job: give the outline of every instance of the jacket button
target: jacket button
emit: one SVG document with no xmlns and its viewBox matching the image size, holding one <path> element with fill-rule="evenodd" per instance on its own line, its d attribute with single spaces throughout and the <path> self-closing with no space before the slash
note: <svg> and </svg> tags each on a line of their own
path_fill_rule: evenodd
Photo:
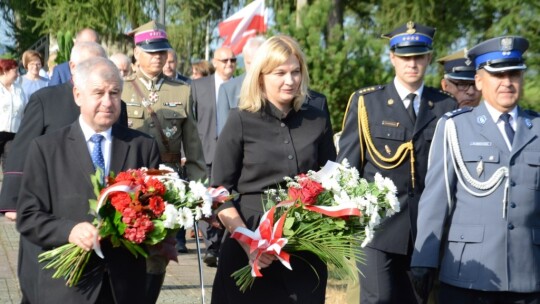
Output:
<svg viewBox="0 0 540 304">
<path fill-rule="evenodd" d="M 460 238 L 461 239 L 463 240 L 465 238 L 464 235 L 461 235 Z"/>
<path fill-rule="evenodd" d="M 285 127 L 285 123 L 282 122 L 280 125 L 282 126 L 280 127 Z"/>
<path fill-rule="evenodd" d="M 508 223 L 508 228 L 509 230 L 513 230 L 514 229 L 514 225 L 510 223 L 509 225 Z"/>
<path fill-rule="evenodd" d="M 516 206 L 517 205 L 513 202 L 511 202 L 510 205 L 511 208 L 515 208 Z"/>
<path fill-rule="evenodd" d="M 293 156 L 292 155 L 288 155 L 288 159 L 291 160 L 293 159 Z"/>
<path fill-rule="evenodd" d="M 514 187 L 516 184 L 514 181 L 510 181 L 510 186 Z"/>
<path fill-rule="evenodd" d="M 284 140 L 284 143 L 287 144 L 290 142 L 288 140 Z"/>
</svg>

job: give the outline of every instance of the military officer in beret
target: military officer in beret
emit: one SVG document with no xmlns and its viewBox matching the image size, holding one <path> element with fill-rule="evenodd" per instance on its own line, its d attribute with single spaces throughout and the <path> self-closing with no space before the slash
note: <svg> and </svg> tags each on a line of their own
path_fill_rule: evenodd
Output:
<svg viewBox="0 0 540 304">
<path fill-rule="evenodd" d="M 198 135 L 195 121 L 191 112 L 188 107 L 190 90 L 189 86 L 183 82 L 164 76 L 162 71 L 167 59 L 167 51 L 171 49 L 164 26 L 152 20 L 127 34 L 133 37 L 135 45 L 134 55 L 138 64 L 137 72 L 130 77 L 125 79 L 122 99 L 127 103 L 128 117 L 128 126 L 151 135 L 158 143 L 162 162 L 176 169 L 180 169 L 181 163 L 181 147 L 183 147 L 187 160 L 185 165 L 187 176 L 190 180 L 205 180 L 205 166 L 201 143 Z M 156 303 L 163 282 L 168 261 L 163 256 L 151 254 L 147 261 L 147 267 L 148 303 Z"/>
<path fill-rule="evenodd" d="M 483 101 L 475 108 L 463 108 L 446 115 L 439 123 L 433 144 L 425 190 L 420 201 L 418 221 L 418 232 L 411 265 L 414 274 L 415 287 L 421 292 L 429 290 L 434 271 L 438 268 L 441 285 L 439 303 L 540 303 L 540 170 L 540 120 L 538 113 L 525 110 L 518 106 L 523 88 L 523 75 L 526 68 L 523 55 L 529 44 L 525 38 L 513 36 L 503 36 L 484 41 L 471 49 L 468 54 L 476 69 L 475 84 L 482 93 Z"/>
<path fill-rule="evenodd" d="M 441 88 L 454 96 L 458 103 L 459 107 L 470 106 L 474 107 L 479 104 L 481 96 L 481 92 L 476 89 L 474 78 L 476 70 L 471 60 L 467 59 L 465 55 L 466 49 L 462 49 L 439 59 L 436 61 L 444 67 L 444 76 L 441 80 Z"/>
<path fill-rule="evenodd" d="M 417 303 L 418 301 L 409 277 L 409 267 L 416 226 L 417 204 L 424 187 L 424 177 L 427 170 L 427 159 L 437 120 L 445 113 L 458 107 L 456 101 L 444 92 L 424 85 L 423 77 L 432 57 L 432 42 L 435 29 L 411 21 L 382 37 L 390 39 L 390 58 L 395 70 L 395 78 L 391 83 L 360 89 L 352 94 L 344 120 L 343 132 L 339 142 L 338 162 L 347 158 L 351 165 L 357 167 L 362 177 L 372 181 L 377 172 L 392 179 L 397 186 L 401 212 L 387 219 L 375 233 L 374 240 L 364 248 L 365 261 L 359 264 L 360 272 L 360 303 Z"/>
</svg>

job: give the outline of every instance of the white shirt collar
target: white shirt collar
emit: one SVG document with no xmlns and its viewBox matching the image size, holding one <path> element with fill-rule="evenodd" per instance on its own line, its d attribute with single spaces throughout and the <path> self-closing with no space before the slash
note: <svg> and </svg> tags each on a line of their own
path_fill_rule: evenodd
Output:
<svg viewBox="0 0 540 304">
<path fill-rule="evenodd" d="M 497 124 L 500 120 L 501 122 L 500 117 L 503 113 L 499 111 L 492 106 L 487 102 L 485 100 L 481 101 L 484 103 L 494 123 Z M 516 130 L 517 122 L 518 108 L 516 105 L 512 110 L 507 113 L 510 114 L 511 118 L 510 123 L 513 129 Z"/>
<path fill-rule="evenodd" d="M 416 100 L 420 100 L 421 95 L 422 96 L 424 86 L 424 82 L 416 91 L 412 92 L 411 92 L 407 89 L 398 81 L 397 77 L 395 77 L 394 80 L 394 85 L 396 89 L 401 100 L 404 100 L 407 96 L 407 95 L 411 93 L 415 93 L 417 96 L 418 97 L 414 99 Z"/>
<path fill-rule="evenodd" d="M 86 143 L 87 142 L 89 141 L 91 136 L 97 133 L 103 135 L 106 141 L 108 142 L 112 142 L 112 137 L 111 130 L 112 132 L 112 127 L 102 132 L 97 132 L 92 129 L 84 120 L 81 115 L 80 117 L 79 115 L 79 123 L 83 132 L 85 139 Z"/>
</svg>

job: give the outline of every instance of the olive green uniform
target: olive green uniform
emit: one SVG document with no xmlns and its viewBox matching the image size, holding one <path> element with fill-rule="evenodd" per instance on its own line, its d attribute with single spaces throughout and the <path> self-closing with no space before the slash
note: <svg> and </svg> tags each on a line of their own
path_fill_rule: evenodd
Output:
<svg viewBox="0 0 540 304">
<path fill-rule="evenodd" d="M 140 71 L 125 79 L 122 99 L 127 103 L 128 121 L 128 127 L 147 133 L 158 141 L 162 162 L 179 170 L 182 144 L 185 152 L 187 177 L 191 180 L 205 180 L 205 165 L 201 143 L 197 131 L 196 123 L 189 107 L 189 98 L 190 90 L 189 86 L 182 82 L 165 76 L 161 74 L 153 80 L 150 79 Z M 165 145 L 157 125 L 152 118 L 146 106 L 148 103 L 156 115 L 164 135 L 168 141 L 168 149 Z"/>
</svg>

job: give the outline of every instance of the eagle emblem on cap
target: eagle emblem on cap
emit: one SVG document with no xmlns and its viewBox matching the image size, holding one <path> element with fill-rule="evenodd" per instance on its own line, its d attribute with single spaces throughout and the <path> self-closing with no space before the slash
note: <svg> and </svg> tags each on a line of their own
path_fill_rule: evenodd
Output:
<svg viewBox="0 0 540 304">
<path fill-rule="evenodd" d="M 406 33 L 409 34 L 414 34 L 416 31 L 414 27 L 415 27 L 415 25 L 413 21 L 409 21 L 406 26 L 407 26 L 407 30 Z"/>
<path fill-rule="evenodd" d="M 510 52 L 513 48 L 513 38 L 511 37 L 505 37 L 500 40 L 500 44 L 501 50 L 503 53 Z M 502 54 L 504 55 L 506 54 Z"/>
</svg>

